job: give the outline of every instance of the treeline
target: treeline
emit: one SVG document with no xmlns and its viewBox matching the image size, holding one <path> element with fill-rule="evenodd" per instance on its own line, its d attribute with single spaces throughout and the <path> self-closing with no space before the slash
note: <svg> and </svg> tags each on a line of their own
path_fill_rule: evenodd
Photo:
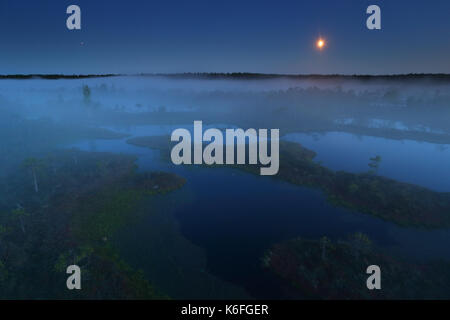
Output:
<svg viewBox="0 0 450 320">
<path fill-rule="evenodd" d="M 117 76 L 119 76 L 115 74 L 111 74 L 91 75 L 74 75 L 54 74 L 14 74 L 10 75 L 0 75 L 0 79 L 46 79 L 50 80 L 63 79 L 75 79 L 96 78 L 101 78 Z"/>
<path fill-rule="evenodd" d="M 254 80 L 263 79 L 275 79 L 282 78 L 304 80 L 314 80 L 321 79 L 325 80 L 329 79 L 346 80 L 393 80 L 397 81 L 412 80 L 450 81 L 450 74 L 440 73 L 415 73 L 403 74 L 381 75 L 359 75 L 357 74 L 353 75 L 331 74 L 272 74 L 256 73 L 235 72 L 231 73 L 188 73 L 166 74 L 139 74 L 142 76 L 161 76 L 173 78 L 186 79 L 250 79 Z"/>
<path fill-rule="evenodd" d="M 230 73 L 175 73 L 171 74 L 167 73 L 149 73 L 131 74 L 128 76 L 167 77 L 181 79 L 234 79 L 253 80 L 276 79 L 282 78 L 286 79 L 309 80 L 327 80 L 331 79 L 340 80 L 358 80 L 362 81 L 379 80 L 387 81 L 392 80 L 396 81 L 419 80 L 446 81 L 450 81 L 450 74 L 440 73 L 416 73 L 402 74 L 380 75 L 361 75 L 323 74 L 270 74 L 258 73 L 236 72 Z M 75 79 L 98 78 L 127 76 L 122 74 L 98 74 L 76 75 L 52 74 L 13 74 L 9 75 L 0 75 L 0 79 L 34 79 L 32 78 L 53 80 L 58 79 Z"/>
</svg>

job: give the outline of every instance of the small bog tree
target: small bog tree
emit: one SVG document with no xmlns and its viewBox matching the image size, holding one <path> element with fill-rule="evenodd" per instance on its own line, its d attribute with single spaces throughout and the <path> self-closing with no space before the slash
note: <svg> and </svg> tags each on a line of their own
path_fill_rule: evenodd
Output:
<svg viewBox="0 0 450 320">
<path fill-rule="evenodd" d="M 83 95 L 85 103 L 89 103 L 90 101 L 91 94 L 91 90 L 88 85 L 84 85 L 82 89 L 83 93 Z"/>
<path fill-rule="evenodd" d="M 381 162 L 382 159 L 381 156 L 378 155 L 370 159 L 369 166 L 370 170 L 368 171 L 372 174 L 377 174 L 378 172 L 379 166 Z"/>
<path fill-rule="evenodd" d="M 24 234 L 26 233 L 24 221 L 25 216 L 27 216 L 28 215 L 24 208 L 22 206 L 18 205 L 17 208 L 12 211 L 12 214 L 17 217 L 18 217 L 20 224 L 21 229 Z"/>
<path fill-rule="evenodd" d="M 40 192 L 39 191 L 39 187 L 37 179 L 37 173 L 43 166 L 43 162 L 35 158 L 28 158 L 24 160 L 23 165 L 27 168 L 29 168 L 32 176 L 34 188 L 36 193 Z"/>
</svg>

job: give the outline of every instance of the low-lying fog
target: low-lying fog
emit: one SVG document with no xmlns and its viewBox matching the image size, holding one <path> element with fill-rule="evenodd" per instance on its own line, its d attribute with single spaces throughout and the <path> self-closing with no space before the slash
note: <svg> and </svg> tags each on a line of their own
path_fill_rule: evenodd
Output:
<svg viewBox="0 0 450 320">
<path fill-rule="evenodd" d="M 103 248 L 111 239 L 117 242 L 120 256 L 133 267 L 144 270 L 147 279 L 174 298 L 206 298 L 241 297 L 244 288 L 257 297 L 281 298 L 266 279 L 267 271 L 260 266 L 267 250 L 280 241 L 296 237 L 343 239 L 356 232 L 365 234 L 387 253 L 422 259 L 450 259 L 450 232 L 446 218 L 449 205 L 450 186 L 450 81 L 445 79 L 428 80 L 411 77 L 383 80 L 357 78 L 221 77 L 198 76 L 131 76 L 54 80 L 32 79 L 22 80 L 0 79 L 0 213 L 5 213 L 1 222 L 14 227 L 15 232 L 2 247 L 9 257 L 10 285 L 25 284 L 21 278 L 39 279 L 32 292 L 24 288 L 25 297 L 49 297 L 57 281 L 47 281 L 51 271 L 42 273 L 43 268 L 53 266 L 58 256 L 72 251 L 72 239 Z M 192 129 L 194 120 L 201 120 L 205 128 L 279 129 L 281 139 L 297 142 L 316 153 L 316 157 L 299 160 L 296 153 L 280 152 L 280 165 L 286 164 L 280 179 L 264 177 L 230 167 L 176 166 L 162 156 L 164 149 L 141 141 L 158 141 L 177 128 Z M 91 197 L 91 176 L 98 177 L 97 195 L 110 182 L 122 162 L 144 174 L 153 171 L 165 171 L 166 183 L 176 175 L 186 182 L 181 189 L 151 200 L 141 208 L 147 214 L 125 228 L 116 208 L 115 193 L 107 192 L 106 211 L 96 212 L 98 196 Z M 84 221 L 82 230 L 90 230 L 87 239 L 67 232 L 77 220 Z M 351 192 L 339 203 L 329 202 L 332 197 L 347 189 Z M 98 162 L 77 163 L 79 155 L 99 157 Z M 105 235 L 106 226 L 117 222 L 122 231 Z M 381 200 L 388 203 L 387 209 L 366 214 L 365 208 L 376 209 Z M 417 219 L 424 227 L 434 222 L 432 231 L 412 227 Z M 337 184 L 337 176 L 352 178 L 353 184 Z M 435 192 L 385 179 L 380 176 L 425 187 Z M 132 154 L 131 160 L 117 160 L 119 153 Z M 85 151 L 110 152 L 100 155 L 94 152 L 60 151 L 73 148 Z M 327 169 L 357 173 L 368 172 L 361 175 L 334 173 Z M 28 264 L 36 268 L 34 272 L 16 267 Z M 21 218 L 28 210 L 32 213 L 23 225 Z M 14 287 L 6 295 L 14 298 L 18 291 Z M 106 162 L 117 164 L 108 172 Z M 296 150 L 301 150 L 296 144 L 284 143 Z M 298 185 L 288 179 L 292 175 L 297 177 Z M 405 220 L 408 227 L 397 225 Z"/>
<path fill-rule="evenodd" d="M 447 146 L 450 142 L 450 129 L 447 122 L 450 117 L 450 85 L 448 81 L 418 80 L 358 80 L 354 78 L 321 78 L 317 79 L 273 78 L 261 79 L 221 78 L 146 76 L 122 76 L 101 78 L 47 80 L 39 79 L 18 80 L 0 79 L 0 137 L 2 174 L 11 164 L 18 163 L 30 153 L 39 153 L 45 149 L 76 140 L 77 136 L 86 138 L 88 128 L 99 127 L 122 131 L 138 126 L 143 127 L 140 131 L 145 136 L 145 125 L 163 125 L 172 126 L 192 124 L 194 120 L 202 120 L 205 125 L 222 124 L 244 128 L 279 128 L 281 137 L 294 133 L 321 134 L 328 132 L 345 132 L 353 135 L 386 138 L 398 141 L 410 140 Z"/>
</svg>

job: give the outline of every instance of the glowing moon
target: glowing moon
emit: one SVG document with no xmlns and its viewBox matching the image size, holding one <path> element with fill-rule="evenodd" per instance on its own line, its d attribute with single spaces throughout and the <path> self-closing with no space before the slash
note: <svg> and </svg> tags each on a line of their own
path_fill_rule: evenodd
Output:
<svg viewBox="0 0 450 320">
<path fill-rule="evenodd" d="M 324 39 L 320 38 L 319 38 L 316 43 L 316 47 L 320 50 L 321 50 L 325 47 L 325 43 L 326 44 Z"/>
</svg>

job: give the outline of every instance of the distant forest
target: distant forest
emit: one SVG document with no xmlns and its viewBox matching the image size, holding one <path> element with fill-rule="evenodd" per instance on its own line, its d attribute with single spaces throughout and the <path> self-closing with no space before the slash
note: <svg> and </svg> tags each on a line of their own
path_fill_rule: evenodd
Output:
<svg viewBox="0 0 450 320">
<path fill-rule="evenodd" d="M 109 77 L 118 76 L 117 74 L 113 74 L 93 75 L 74 75 L 52 74 L 12 74 L 10 75 L 0 75 L 0 79 L 46 79 L 50 80 L 63 79 L 77 79 L 94 78 Z"/>
<path fill-rule="evenodd" d="M 181 79 L 239 79 L 258 80 L 283 78 L 305 80 L 330 79 L 355 80 L 365 81 L 376 80 L 417 80 L 450 81 L 450 74 L 434 74 L 420 73 L 403 74 L 381 75 L 349 75 L 331 74 L 327 75 L 315 74 L 301 74 L 297 75 L 283 74 L 242 73 L 179 73 L 169 74 L 159 73 L 155 74 L 147 73 L 139 74 L 99 74 L 77 75 L 53 74 L 22 74 L 0 75 L 0 79 L 46 79 L 50 80 L 63 79 L 75 79 L 98 78 L 110 77 L 127 76 L 167 77 Z"/>
</svg>

